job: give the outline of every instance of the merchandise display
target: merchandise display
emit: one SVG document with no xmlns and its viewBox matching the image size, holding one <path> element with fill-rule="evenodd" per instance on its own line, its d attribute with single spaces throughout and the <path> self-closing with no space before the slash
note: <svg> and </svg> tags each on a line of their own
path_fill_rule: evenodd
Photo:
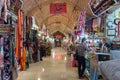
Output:
<svg viewBox="0 0 120 80">
<path fill-rule="evenodd" d="M 15 74 L 17 75 L 12 75 L 16 73 L 12 72 L 15 71 L 17 72 L 17 66 L 15 66 L 17 63 L 15 59 L 14 51 L 13 40 L 12 32 L 13 28 L 11 26 L 7 26 L 3 25 L 5 26 L 0 26 L 0 45 L 1 43 L 0 48 L 0 53 L 1 51 L 0 58 L 0 67 L 1 65 L 0 73 L 1 71 L 0 75 L 1 73 L 0 79 L 3 80 L 11 80 L 12 79 L 13 80 L 15 78 L 16 79 L 18 75 L 17 76 L 18 73 Z"/>
</svg>

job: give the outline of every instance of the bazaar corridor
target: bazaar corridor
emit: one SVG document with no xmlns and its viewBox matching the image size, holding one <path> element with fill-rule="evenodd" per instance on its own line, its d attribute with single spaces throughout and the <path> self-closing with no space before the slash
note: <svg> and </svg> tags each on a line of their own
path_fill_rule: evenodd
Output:
<svg viewBox="0 0 120 80">
<path fill-rule="evenodd" d="M 53 50 L 52 48 L 52 53 L 51 57 L 46 57 L 42 59 L 44 60 L 30 65 L 30 68 L 26 71 L 21 71 L 19 72 L 19 76 L 17 80 L 81 80 L 79 79 L 78 78 L 77 71 L 77 67 L 71 67 L 70 62 L 70 56 L 69 58 L 67 54 L 66 56 L 67 53 L 61 48 L 54 48 Z M 86 79 L 80 79 L 83 80 L 88 80 Z"/>
</svg>

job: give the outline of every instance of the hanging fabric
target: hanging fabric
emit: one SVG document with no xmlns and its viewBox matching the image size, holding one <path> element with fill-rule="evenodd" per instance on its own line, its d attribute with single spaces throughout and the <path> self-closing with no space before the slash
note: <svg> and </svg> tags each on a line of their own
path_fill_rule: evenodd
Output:
<svg viewBox="0 0 120 80">
<path fill-rule="evenodd" d="M 0 13 L 1 15 L 2 8 L 4 4 L 4 0 L 0 0 Z"/>
<path fill-rule="evenodd" d="M 16 46 L 15 53 L 16 57 L 18 61 L 20 61 L 21 53 L 21 46 L 20 48 L 21 40 L 21 26 L 22 28 L 21 21 L 21 12 L 22 11 L 18 10 L 18 23 L 16 31 L 16 44 L 15 48 Z"/>
<path fill-rule="evenodd" d="M 26 68 L 26 51 L 25 46 L 22 51 L 20 63 L 21 67 L 21 70 L 25 70 Z"/>
<path fill-rule="evenodd" d="M 4 21 L 7 22 L 7 0 L 4 0 Z"/>
<path fill-rule="evenodd" d="M 83 9 L 79 16 L 78 20 L 77 29 L 80 33 L 82 30 L 82 28 L 85 28 L 85 24 L 86 16 L 86 9 Z M 80 34 L 82 33 L 78 34 L 78 35 L 82 35 Z"/>
<path fill-rule="evenodd" d="M 14 47 L 13 43 L 14 45 L 14 40 L 13 36 L 10 36 L 9 41 L 10 39 L 10 45 L 9 43 L 10 47 L 9 49 L 10 53 L 10 57 L 11 71 L 11 80 L 16 80 L 16 79 L 18 76 L 18 64 L 16 58 L 14 54 Z"/>
<path fill-rule="evenodd" d="M 3 41 L 4 39 L 1 35 L 0 37 L 0 80 L 2 80 L 3 71 L 4 67 L 4 60 L 3 47 Z"/>
<path fill-rule="evenodd" d="M 26 69 L 30 68 L 29 67 L 29 58 L 30 60 L 29 55 L 28 48 L 30 47 L 26 47 Z"/>
<path fill-rule="evenodd" d="M 10 45 L 9 47 L 10 42 L 8 36 L 4 36 L 4 41 L 3 45 L 4 45 L 3 49 L 4 53 L 3 51 L 4 55 L 4 65 L 3 76 L 3 80 L 10 80 L 11 79 L 11 75 L 10 64 L 10 51 L 9 53 Z"/>
</svg>

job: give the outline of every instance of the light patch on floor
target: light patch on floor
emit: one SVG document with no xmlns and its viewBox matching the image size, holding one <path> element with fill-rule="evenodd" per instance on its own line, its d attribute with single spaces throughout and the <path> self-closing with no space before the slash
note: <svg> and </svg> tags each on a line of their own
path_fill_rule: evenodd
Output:
<svg viewBox="0 0 120 80">
<path fill-rule="evenodd" d="M 63 49 L 60 48 L 56 48 L 52 50 L 52 55 L 50 57 L 46 57 L 42 59 L 44 60 L 36 63 L 34 63 L 30 64 L 30 68 L 29 69 L 25 71 L 21 71 L 19 72 L 19 76 L 17 80 L 77 80 L 81 80 L 79 79 L 78 79 L 77 68 L 78 67 L 71 67 L 70 62 L 70 56 L 67 55 L 67 51 L 66 53 Z M 80 79 L 82 80 L 86 80 L 88 79 Z M 54 56 L 54 60 L 53 58 Z"/>
</svg>

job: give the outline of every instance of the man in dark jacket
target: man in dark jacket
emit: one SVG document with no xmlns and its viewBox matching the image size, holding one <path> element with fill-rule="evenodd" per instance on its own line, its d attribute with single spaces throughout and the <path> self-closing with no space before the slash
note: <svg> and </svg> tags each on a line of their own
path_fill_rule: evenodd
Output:
<svg viewBox="0 0 120 80">
<path fill-rule="evenodd" d="M 77 46 L 76 51 L 76 55 L 78 55 L 78 74 L 79 78 L 83 77 L 86 66 L 86 64 L 85 59 L 86 61 L 85 56 L 85 52 L 87 48 L 85 43 L 86 39 L 84 38 L 83 38 L 81 43 Z"/>
</svg>

